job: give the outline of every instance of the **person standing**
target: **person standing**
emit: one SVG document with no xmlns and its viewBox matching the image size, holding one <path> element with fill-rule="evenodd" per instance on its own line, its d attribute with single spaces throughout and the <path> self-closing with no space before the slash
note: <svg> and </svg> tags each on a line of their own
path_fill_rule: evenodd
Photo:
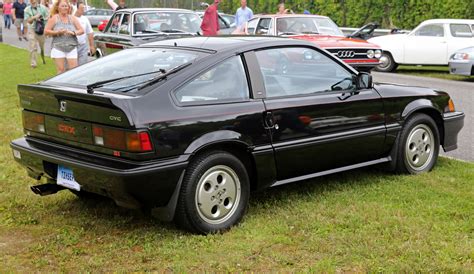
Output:
<svg viewBox="0 0 474 274">
<path fill-rule="evenodd" d="M 241 0 L 241 7 L 237 9 L 235 16 L 235 20 L 236 26 L 237 29 L 242 30 L 245 28 L 245 24 L 251 19 L 253 18 L 253 11 L 248 7 L 247 6 L 247 0 Z"/>
<path fill-rule="evenodd" d="M 25 35 L 27 32 L 27 26 L 24 22 L 24 10 L 25 10 L 27 6 L 24 0 L 19 0 L 13 4 L 12 12 L 13 20 L 14 23 L 17 29 L 17 32 L 19 40 L 22 41 L 22 39 L 28 41 L 27 37 Z"/>
<path fill-rule="evenodd" d="M 213 36 L 217 35 L 220 29 L 219 25 L 218 10 L 218 6 L 220 2 L 220 0 L 215 0 L 214 3 L 207 8 L 204 14 L 201 26 L 201 30 L 202 30 L 204 36 Z"/>
<path fill-rule="evenodd" d="M 3 6 L 3 14 L 5 27 L 6 29 L 10 29 L 12 21 L 12 9 L 13 5 L 11 1 L 12 0 L 6 0 Z"/>
<path fill-rule="evenodd" d="M 63 73 L 65 70 L 65 61 L 67 61 L 68 70 L 77 67 L 77 60 L 78 56 L 77 49 L 78 43 L 77 36 L 84 34 L 84 32 L 77 18 L 68 14 L 70 10 L 70 5 L 68 0 L 59 0 L 53 4 L 52 15 L 48 21 L 45 30 L 45 34 L 52 37 L 52 43 L 51 58 L 53 58 L 56 64 L 57 74 Z"/>
<path fill-rule="evenodd" d="M 28 25 L 28 31 L 27 36 L 29 40 L 28 46 L 30 53 L 30 64 L 32 68 L 36 68 L 37 64 L 37 58 L 38 44 L 39 44 L 43 61 L 43 65 L 45 63 L 44 56 L 44 41 L 45 43 L 44 33 L 39 33 L 38 33 L 36 28 L 38 24 L 43 24 L 43 32 L 44 32 L 44 27 L 49 16 L 49 12 L 47 8 L 43 5 L 38 3 L 39 0 L 30 0 L 30 5 L 25 9 L 24 14 L 24 19 Z"/>
<path fill-rule="evenodd" d="M 288 14 L 290 12 L 288 8 L 287 10 L 285 7 L 285 4 L 284 3 L 280 3 L 278 6 L 278 12 L 276 14 L 282 15 L 284 14 Z"/>
<path fill-rule="evenodd" d="M 121 9 L 126 9 L 127 7 L 125 1 L 126 0 L 119 0 L 119 4 L 117 5 L 114 0 L 106 0 L 106 3 L 110 6 L 112 10 L 117 11 Z"/>
<path fill-rule="evenodd" d="M 92 56 L 95 54 L 95 50 L 93 36 L 94 38 L 94 33 L 89 20 L 86 16 L 83 16 L 85 11 L 85 3 L 80 3 L 77 8 L 75 15 L 78 19 L 85 33 L 81 35 L 77 36 L 78 42 L 78 65 L 80 66 L 86 63 L 88 58 L 88 53 L 90 52 Z"/>
</svg>

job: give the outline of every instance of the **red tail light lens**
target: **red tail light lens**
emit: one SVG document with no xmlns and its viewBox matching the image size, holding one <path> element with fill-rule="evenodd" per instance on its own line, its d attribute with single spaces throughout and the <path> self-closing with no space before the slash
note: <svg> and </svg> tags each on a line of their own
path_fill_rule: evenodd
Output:
<svg viewBox="0 0 474 274">
<path fill-rule="evenodd" d="M 140 131 L 142 132 L 127 131 L 97 126 L 93 126 L 93 132 L 94 144 L 106 147 L 111 149 L 123 151 L 136 152 L 148 152 L 153 150 L 152 144 L 149 136 L 148 132 Z"/>
</svg>

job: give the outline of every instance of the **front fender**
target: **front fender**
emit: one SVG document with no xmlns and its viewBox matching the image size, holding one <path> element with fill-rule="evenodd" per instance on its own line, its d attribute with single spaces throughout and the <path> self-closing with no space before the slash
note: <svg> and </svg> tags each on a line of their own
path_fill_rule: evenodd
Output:
<svg viewBox="0 0 474 274">
<path fill-rule="evenodd" d="M 427 99 L 420 99 L 413 101 L 406 105 L 403 111 L 401 117 L 403 121 L 413 113 L 419 110 L 423 109 L 427 109 L 434 110 L 441 115 L 442 115 L 442 109 L 431 101 Z"/>
</svg>

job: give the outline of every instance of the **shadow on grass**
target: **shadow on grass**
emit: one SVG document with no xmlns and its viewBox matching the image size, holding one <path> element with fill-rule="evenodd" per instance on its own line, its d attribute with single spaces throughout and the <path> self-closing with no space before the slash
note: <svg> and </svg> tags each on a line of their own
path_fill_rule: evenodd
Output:
<svg viewBox="0 0 474 274">
<path fill-rule="evenodd" d="M 87 227 L 91 227 L 90 231 L 99 233 L 106 230 L 111 227 L 122 232 L 132 232 L 139 230 L 142 232 L 154 232 L 158 231 L 165 234 L 185 233 L 172 223 L 162 222 L 153 217 L 147 212 L 140 210 L 134 210 L 123 208 L 118 206 L 110 199 L 105 197 L 85 198 L 78 198 L 71 194 L 67 194 L 69 199 L 59 201 L 47 212 L 50 214 L 63 216 L 68 224 L 80 228 Z M 381 183 L 377 178 L 382 176 L 386 179 L 390 179 L 391 173 L 372 167 L 360 169 L 326 176 L 267 189 L 258 192 L 252 193 L 250 201 L 250 209 L 246 214 L 256 214 L 283 209 L 293 200 L 305 199 L 327 193 L 342 191 L 346 191 L 352 187 L 361 187 Z M 268 205 L 269 203 L 271 207 L 260 205 Z"/>
</svg>

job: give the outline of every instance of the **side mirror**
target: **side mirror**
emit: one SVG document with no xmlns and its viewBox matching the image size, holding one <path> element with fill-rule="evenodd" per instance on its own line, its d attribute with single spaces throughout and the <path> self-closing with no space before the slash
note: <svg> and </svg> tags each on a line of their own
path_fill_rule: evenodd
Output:
<svg viewBox="0 0 474 274">
<path fill-rule="evenodd" d="M 368 73 L 364 72 L 359 72 L 359 73 L 356 78 L 356 82 L 355 82 L 357 89 L 368 89 L 373 87 L 372 79 L 372 75 Z"/>
</svg>

